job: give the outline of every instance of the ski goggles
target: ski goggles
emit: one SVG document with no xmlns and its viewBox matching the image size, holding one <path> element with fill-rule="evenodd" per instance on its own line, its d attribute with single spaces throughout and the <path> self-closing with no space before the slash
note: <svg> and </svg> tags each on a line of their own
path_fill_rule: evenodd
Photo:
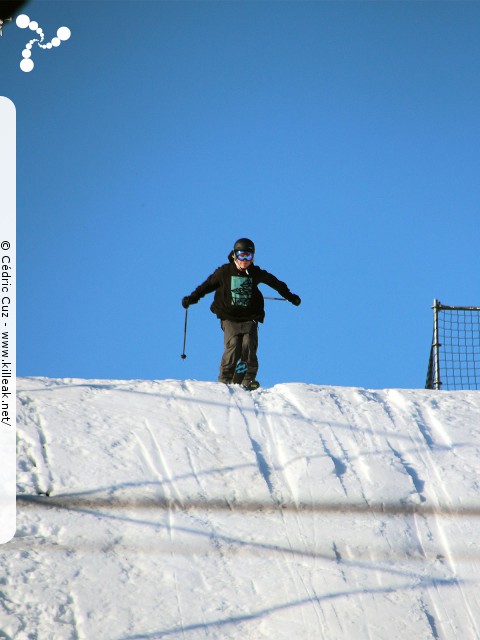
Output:
<svg viewBox="0 0 480 640">
<path fill-rule="evenodd" d="M 252 261 L 254 256 L 255 255 L 251 252 L 245 251 L 236 251 L 235 254 L 237 259 L 241 261 Z"/>
</svg>

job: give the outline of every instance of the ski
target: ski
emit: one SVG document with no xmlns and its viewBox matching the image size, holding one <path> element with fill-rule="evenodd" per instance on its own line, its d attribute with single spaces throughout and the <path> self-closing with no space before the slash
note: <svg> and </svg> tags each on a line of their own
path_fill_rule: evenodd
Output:
<svg viewBox="0 0 480 640">
<path fill-rule="evenodd" d="M 233 377 L 232 383 L 235 384 L 241 384 L 243 380 L 247 370 L 247 365 L 245 361 L 239 360 L 237 363 L 235 370 L 235 373 Z"/>
<path fill-rule="evenodd" d="M 247 371 L 247 364 L 244 360 L 239 360 L 236 365 L 235 372 L 232 383 L 241 385 L 245 390 L 250 391 L 256 390 L 260 387 L 260 383 L 256 380 L 249 382 L 251 383 L 244 384 L 244 378 Z"/>
</svg>

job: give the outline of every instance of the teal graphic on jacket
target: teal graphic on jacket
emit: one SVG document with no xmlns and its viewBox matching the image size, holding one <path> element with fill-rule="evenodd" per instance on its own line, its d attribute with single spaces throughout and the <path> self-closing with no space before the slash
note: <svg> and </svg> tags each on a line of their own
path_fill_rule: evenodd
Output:
<svg viewBox="0 0 480 640">
<path fill-rule="evenodd" d="M 253 285 L 253 281 L 252 277 L 231 276 L 231 283 L 232 305 L 237 306 L 248 306 L 252 296 Z"/>
</svg>

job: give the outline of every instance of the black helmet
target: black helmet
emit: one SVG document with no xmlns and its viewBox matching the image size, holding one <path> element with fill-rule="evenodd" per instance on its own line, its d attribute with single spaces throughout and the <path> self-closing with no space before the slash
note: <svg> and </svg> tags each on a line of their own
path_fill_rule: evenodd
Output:
<svg viewBox="0 0 480 640">
<path fill-rule="evenodd" d="M 241 238 L 235 242 L 234 247 L 234 252 L 239 251 L 244 251 L 248 252 L 255 253 L 255 245 L 253 241 L 247 238 Z"/>
</svg>

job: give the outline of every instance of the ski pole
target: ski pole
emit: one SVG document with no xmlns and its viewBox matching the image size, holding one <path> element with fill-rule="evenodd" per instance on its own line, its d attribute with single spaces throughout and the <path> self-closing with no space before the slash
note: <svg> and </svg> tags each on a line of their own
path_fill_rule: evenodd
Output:
<svg viewBox="0 0 480 640">
<path fill-rule="evenodd" d="M 185 352 L 187 334 L 187 330 L 188 312 L 188 307 L 185 312 L 185 317 L 184 332 L 183 351 L 180 357 L 184 360 L 187 356 Z"/>
<path fill-rule="evenodd" d="M 285 301 L 286 301 L 286 298 L 280 297 L 274 297 L 264 296 L 264 299 L 268 300 Z"/>
</svg>

